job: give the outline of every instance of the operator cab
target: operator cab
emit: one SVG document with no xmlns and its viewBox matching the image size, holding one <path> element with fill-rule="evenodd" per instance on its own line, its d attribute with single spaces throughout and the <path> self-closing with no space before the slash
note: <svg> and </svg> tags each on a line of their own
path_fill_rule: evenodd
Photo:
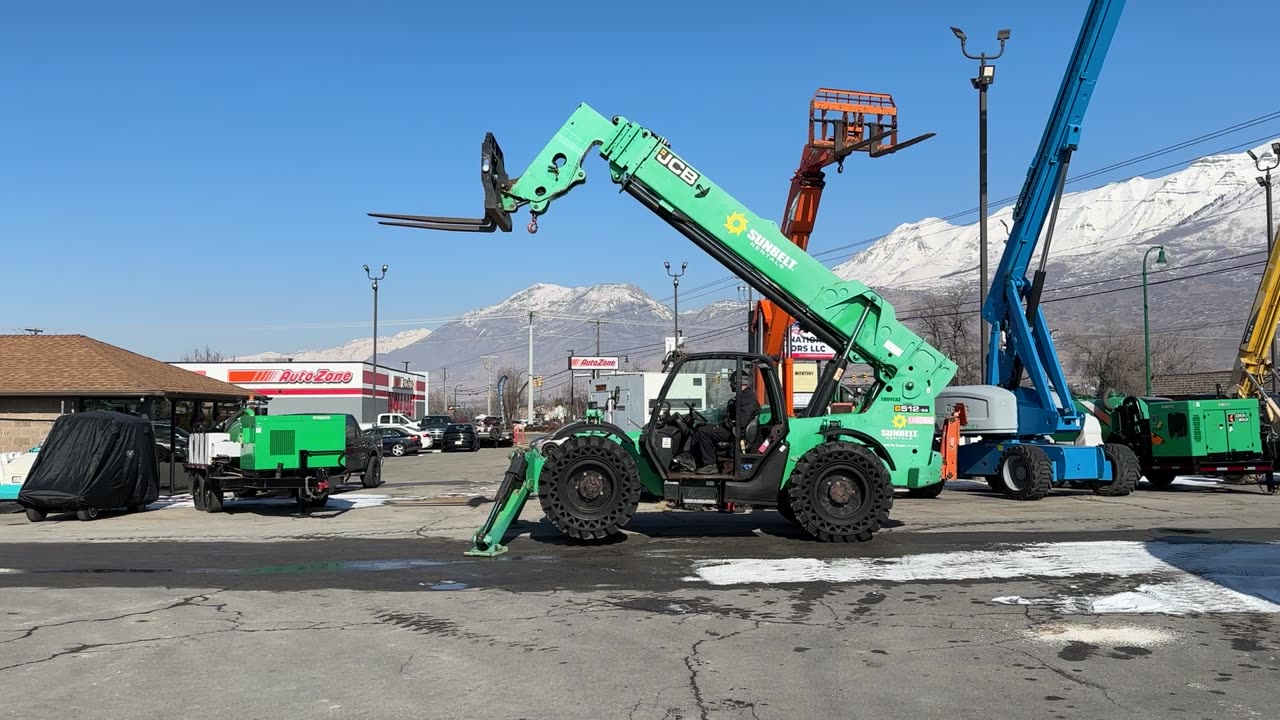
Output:
<svg viewBox="0 0 1280 720">
<path fill-rule="evenodd" d="M 787 430 L 787 413 L 773 410 L 782 407 L 782 395 L 774 365 L 763 355 L 732 353 L 700 353 L 681 356 L 670 371 L 658 398 L 652 402 L 641 444 L 668 485 L 701 485 L 709 491 L 706 500 L 722 501 L 724 483 L 748 483 L 760 475 L 765 460 L 775 455 Z M 740 413 L 736 405 L 741 398 L 745 407 Z"/>
</svg>

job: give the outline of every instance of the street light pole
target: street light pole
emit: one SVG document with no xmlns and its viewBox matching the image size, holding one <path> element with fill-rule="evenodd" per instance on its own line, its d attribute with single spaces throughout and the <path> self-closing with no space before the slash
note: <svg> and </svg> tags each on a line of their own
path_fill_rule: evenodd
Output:
<svg viewBox="0 0 1280 720">
<path fill-rule="evenodd" d="M 368 265 L 362 265 L 367 277 L 371 280 L 374 300 L 373 309 L 373 392 L 375 421 L 378 413 L 378 365 L 377 342 L 378 337 L 377 330 L 379 281 L 385 278 L 388 267 L 385 263 L 381 268 L 381 274 L 376 278 L 372 276 Z"/>
<path fill-rule="evenodd" d="M 1267 247 L 1269 256 L 1274 243 L 1274 238 L 1271 170 L 1280 165 L 1280 142 L 1271 143 L 1272 154 L 1265 154 L 1260 158 L 1251 150 L 1247 151 L 1255 163 L 1255 167 L 1264 174 L 1257 178 L 1257 182 L 1265 189 L 1266 220 L 1266 235 Z M 1277 356 L 1277 342 L 1273 339 L 1270 350 L 1271 365 L 1274 369 L 1275 360 Z M 1275 374 L 1271 373 L 1272 392 L 1276 392 L 1276 383 Z"/>
<path fill-rule="evenodd" d="M 674 336 L 673 347 L 675 352 L 679 355 L 681 346 L 679 328 L 679 317 L 678 292 L 679 278 L 682 277 L 687 266 L 687 262 L 682 262 L 679 273 L 672 273 L 670 263 L 664 261 L 664 266 L 668 275 L 672 278 L 673 286 L 674 314 Z"/>
<path fill-rule="evenodd" d="M 980 270 L 979 288 L 980 302 L 980 333 L 979 342 L 981 371 L 985 381 L 988 361 L 988 324 L 984 315 L 988 286 L 988 229 L 987 152 L 987 90 L 994 81 L 994 67 L 987 62 L 999 58 L 1003 53 L 1011 31 L 1007 29 L 998 30 L 999 52 L 991 56 L 984 53 L 976 56 L 970 54 L 966 48 L 966 34 L 954 26 L 950 28 L 960 42 L 962 52 L 966 58 L 980 60 L 978 75 L 970 82 L 979 92 L 979 196 Z"/>
<path fill-rule="evenodd" d="M 483 359 L 483 366 L 486 370 L 487 374 L 486 401 L 486 416 L 491 415 L 492 411 L 492 364 L 494 356 L 485 355 Z"/>
<path fill-rule="evenodd" d="M 1152 376 L 1150 342 L 1148 296 L 1148 260 L 1151 252 L 1158 251 L 1155 263 L 1158 267 L 1163 267 L 1167 263 L 1165 250 L 1162 244 L 1148 248 L 1143 257 L 1142 276 L 1143 299 L 1144 336 L 1145 378 L 1145 397 L 1152 397 Z M 1104 392 L 1100 387 L 1099 392 Z"/>
</svg>

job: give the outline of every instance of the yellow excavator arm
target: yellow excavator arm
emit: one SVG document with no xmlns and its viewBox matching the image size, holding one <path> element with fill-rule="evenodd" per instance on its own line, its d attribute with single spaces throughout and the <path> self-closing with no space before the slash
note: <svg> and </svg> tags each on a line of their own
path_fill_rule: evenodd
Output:
<svg viewBox="0 0 1280 720">
<path fill-rule="evenodd" d="M 1280 232 L 1278 232 L 1269 255 L 1244 331 L 1233 370 L 1231 394 L 1244 398 L 1257 397 L 1263 409 L 1273 423 L 1280 421 L 1280 405 L 1265 392 L 1263 384 L 1268 375 L 1275 372 L 1270 350 L 1277 333 L 1277 323 L 1280 319 Z"/>
</svg>

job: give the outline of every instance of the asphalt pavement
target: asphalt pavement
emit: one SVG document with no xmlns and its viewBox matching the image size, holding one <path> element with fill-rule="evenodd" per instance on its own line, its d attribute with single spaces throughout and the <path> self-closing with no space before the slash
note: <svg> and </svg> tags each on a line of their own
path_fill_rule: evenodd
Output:
<svg viewBox="0 0 1280 720">
<path fill-rule="evenodd" d="M 1065 490 L 1036 503 L 1012 503 L 974 483 L 960 483 L 935 500 L 898 499 L 891 525 L 866 544 L 830 545 L 807 540 L 774 511 L 686 512 L 645 505 L 619 541 L 597 546 L 566 541 L 543 520 L 535 499 L 508 538 L 509 553 L 490 559 L 464 557 L 468 537 L 482 521 L 506 461 L 506 450 L 389 459 L 383 488 L 342 492 L 327 510 L 300 517 L 288 502 L 230 502 L 226 514 L 197 513 L 184 498 L 167 498 L 142 514 L 30 524 L 20 515 L 0 515 L 0 665 L 5 709 L 15 717 L 150 718 L 687 718 L 1272 718 L 1280 669 L 1280 528 L 1273 498 L 1253 489 L 1190 483 L 1116 499 Z"/>
</svg>

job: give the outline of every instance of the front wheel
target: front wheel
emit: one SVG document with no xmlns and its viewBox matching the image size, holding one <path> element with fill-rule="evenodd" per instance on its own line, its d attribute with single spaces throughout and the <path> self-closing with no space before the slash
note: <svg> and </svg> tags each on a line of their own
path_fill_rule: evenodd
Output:
<svg viewBox="0 0 1280 720">
<path fill-rule="evenodd" d="M 913 498 L 930 499 L 939 497 L 943 491 L 946 482 L 939 482 L 932 485 L 908 489 L 907 496 Z"/>
<path fill-rule="evenodd" d="M 1168 471 L 1152 471 L 1146 474 L 1146 480 L 1153 488 L 1160 489 L 1170 487 L 1176 478 L 1176 474 Z"/>
<path fill-rule="evenodd" d="M 1048 494 L 1052 485 L 1053 475 L 1052 463 L 1045 452 L 1040 448 L 1033 445 L 1021 444 L 1014 444 L 1007 449 L 1001 459 L 997 472 L 1001 484 L 1006 495 L 1014 500 L 1040 500 Z"/>
<path fill-rule="evenodd" d="M 599 436 L 574 436 L 565 440 L 547 460 L 541 472 L 538 494 L 545 516 L 564 533 L 572 538 L 596 540 L 619 534 L 635 513 L 640 499 L 641 483 L 635 462 L 625 449 L 617 443 Z"/>
<path fill-rule="evenodd" d="M 829 542 L 865 541 L 870 539 L 888 517 L 894 495 L 888 472 L 883 463 L 870 449 L 856 443 L 836 441 L 818 445 L 800 458 L 791 476 L 788 491 L 791 509 L 799 525 L 818 540 Z"/>
<path fill-rule="evenodd" d="M 1125 445 L 1108 443 L 1103 446 L 1103 451 L 1107 461 L 1110 465 L 1113 478 L 1112 482 L 1092 481 L 1088 484 L 1096 495 L 1109 497 L 1126 496 L 1133 492 L 1142 474 L 1139 460 L 1131 448 Z"/>
<path fill-rule="evenodd" d="M 46 518 L 46 512 L 33 508 L 25 508 L 25 514 L 29 522 L 43 522 Z"/>
</svg>

